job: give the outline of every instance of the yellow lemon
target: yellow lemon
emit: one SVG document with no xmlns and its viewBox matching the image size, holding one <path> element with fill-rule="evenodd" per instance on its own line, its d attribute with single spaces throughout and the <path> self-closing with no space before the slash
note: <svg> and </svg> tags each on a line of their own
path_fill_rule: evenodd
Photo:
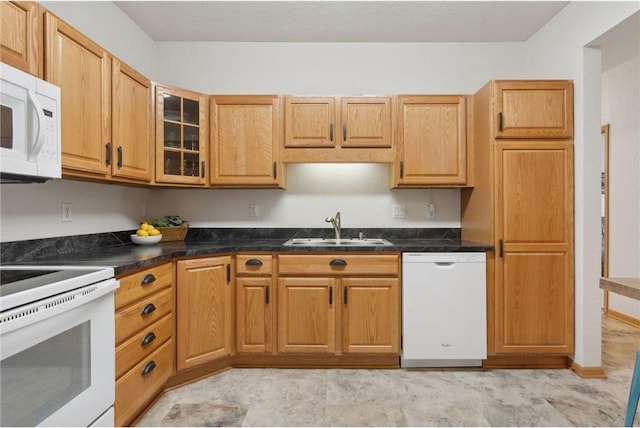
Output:
<svg viewBox="0 0 640 428">
<path fill-rule="evenodd" d="M 139 230 L 143 230 L 146 231 L 151 227 L 150 225 L 146 223 L 142 223 L 139 229 Z"/>
<path fill-rule="evenodd" d="M 147 230 L 140 229 L 135 233 L 139 236 L 149 236 L 149 234 Z"/>
<path fill-rule="evenodd" d="M 149 230 L 148 231 L 148 235 L 151 236 L 155 236 L 160 235 L 160 231 L 154 228 Z"/>
</svg>

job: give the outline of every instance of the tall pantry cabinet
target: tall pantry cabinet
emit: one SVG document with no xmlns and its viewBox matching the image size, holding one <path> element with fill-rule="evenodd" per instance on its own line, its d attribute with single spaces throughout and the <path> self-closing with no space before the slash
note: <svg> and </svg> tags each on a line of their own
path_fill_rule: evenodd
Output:
<svg viewBox="0 0 640 428">
<path fill-rule="evenodd" d="M 474 152 L 475 188 L 463 188 L 461 196 L 462 238 L 492 244 L 496 250 L 488 259 L 487 273 L 488 341 L 489 356 L 485 366 L 566 366 L 574 348 L 574 280 L 573 149 L 573 86 L 571 81 L 491 81 L 477 92 L 473 98 L 474 118 Z"/>
</svg>

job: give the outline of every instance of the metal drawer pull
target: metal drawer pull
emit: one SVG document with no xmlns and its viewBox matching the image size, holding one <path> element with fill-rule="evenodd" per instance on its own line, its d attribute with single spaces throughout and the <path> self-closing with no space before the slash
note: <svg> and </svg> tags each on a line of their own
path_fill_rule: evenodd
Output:
<svg viewBox="0 0 640 428">
<path fill-rule="evenodd" d="M 106 156 L 105 158 L 106 166 L 110 166 L 111 164 L 111 159 L 112 155 L 111 150 L 111 143 L 109 142 L 107 143 L 106 144 Z"/>
<path fill-rule="evenodd" d="M 122 146 L 118 146 L 117 153 L 118 156 L 117 161 L 117 166 L 118 168 L 122 168 L 123 164 L 123 150 Z"/>
<path fill-rule="evenodd" d="M 156 364 L 155 361 L 152 360 L 145 365 L 142 371 L 142 376 L 148 375 L 150 373 L 156 368 Z"/>
<path fill-rule="evenodd" d="M 333 141 L 334 127 L 333 123 L 331 123 L 330 126 L 329 131 L 330 141 Z"/>
<path fill-rule="evenodd" d="M 498 129 L 499 131 L 503 131 L 503 114 L 504 113 L 500 112 L 498 114 Z"/>
<path fill-rule="evenodd" d="M 344 304 L 346 307 L 348 300 L 348 287 L 344 287 Z"/>
<path fill-rule="evenodd" d="M 329 288 L 329 304 L 332 305 L 333 303 L 333 288 L 331 285 Z"/>
<path fill-rule="evenodd" d="M 333 259 L 329 264 L 332 266 L 347 266 L 347 262 L 345 260 L 341 259 Z"/>
<path fill-rule="evenodd" d="M 269 288 L 268 284 L 265 288 L 265 300 L 267 305 L 268 305 L 270 300 L 269 297 Z"/>
<path fill-rule="evenodd" d="M 156 277 L 152 274 L 148 274 L 146 275 L 145 275 L 141 282 L 141 285 L 147 285 L 152 283 L 156 281 Z"/>
<path fill-rule="evenodd" d="M 145 316 L 155 311 L 156 309 L 155 305 L 151 303 L 148 303 L 143 309 L 141 313 L 142 316 Z"/>
<path fill-rule="evenodd" d="M 343 124 L 343 141 L 347 142 L 347 125 L 345 124 Z"/>
<path fill-rule="evenodd" d="M 156 335 L 152 332 L 150 332 L 146 334 L 141 343 L 142 347 L 143 346 L 147 345 L 152 342 L 156 339 Z"/>
<path fill-rule="evenodd" d="M 261 260 L 257 259 L 250 259 L 245 262 L 246 267 L 247 266 L 262 266 L 263 264 L 263 262 Z"/>
</svg>

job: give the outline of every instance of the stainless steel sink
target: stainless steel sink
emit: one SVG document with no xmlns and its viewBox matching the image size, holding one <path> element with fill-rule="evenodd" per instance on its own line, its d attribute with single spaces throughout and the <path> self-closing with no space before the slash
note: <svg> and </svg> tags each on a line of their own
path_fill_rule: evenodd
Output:
<svg viewBox="0 0 640 428">
<path fill-rule="evenodd" d="M 289 246 L 383 246 L 394 245 L 385 239 L 379 238 L 362 238 L 364 239 L 350 238 L 337 239 L 329 238 L 294 238 L 285 242 L 284 245 Z"/>
</svg>

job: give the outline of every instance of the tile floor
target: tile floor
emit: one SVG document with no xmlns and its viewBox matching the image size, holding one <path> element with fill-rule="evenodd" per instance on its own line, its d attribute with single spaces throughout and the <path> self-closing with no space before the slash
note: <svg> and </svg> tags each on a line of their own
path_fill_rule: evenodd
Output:
<svg viewBox="0 0 640 428">
<path fill-rule="evenodd" d="M 608 379 L 581 379 L 569 370 L 499 370 L 463 369 L 393 370 L 363 370 L 233 369 L 166 393 L 157 401 L 137 426 L 623 426 L 636 349 L 640 347 L 640 329 L 603 316 L 603 363 Z M 640 426 L 640 415 L 634 425 Z"/>
</svg>

